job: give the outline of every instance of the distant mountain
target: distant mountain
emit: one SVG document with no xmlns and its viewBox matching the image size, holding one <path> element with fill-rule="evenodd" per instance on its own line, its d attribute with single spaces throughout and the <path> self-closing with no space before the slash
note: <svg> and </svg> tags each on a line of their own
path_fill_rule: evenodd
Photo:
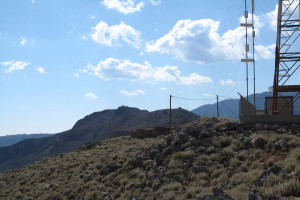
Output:
<svg viewBox="0 0 300 200">
<path fill-rule="evenodd" d="M 219 112 L 220 116 L 225 117 L 231 118 L 235 120 L 239 120 L 239 103 L 240 99 L 226 99 L 228 100 L 219 101 Z M 192 112 L 200 116 L 216 116 L 217 114 L 217 103 L 213 104 L 209 104 L 201 106 L 191 111 Z M 274 95 L 270 92 L 262 92 L 264 93 L 260 93 L 256 94 L 256 106 L 257 110 L 264 110 L 265 97 L 271 97 Z M 294 114 L 299 115 L 300 115 L 300 100 L 299 100 L 295 102 L 294 107 Z M 249 101 L 253 104 L 254 96 L 253 94 L 248 97 Z M 294 93 L 286 93 L 286 96 L 293 96 L 296 94 Z"/>
<path fill-rule="evenodd" d="M 36 138 L 40 138 L 47 137 L 52 135 L 54 134 L 20 134 L 18 135 L 14 135 L 0 136 L 0 147 L 3 147 L 12 145 L 26 139 Z"/>
<path fill-rule="evenodd" d="M 76 123 L 72 129 L 49 137 L 34 139 L 28 139 L 20 142 L 8 147 L 0 147 L 0 171 L 2 172 L 11 169 L 19 168 L 23 166 L 37 161 L 43 158 L 73 151 L 84 144 L 88 142 L 105 138 L 129 135 L 132 130 L 149 128 L 159 126 L 168 126 L 169 122 L 169 110 L 159 110 L 151 112 L 134 108 L 122 106 L 117 109 L 106 110 L 93 113 L 76 122 Z M 181 125 L 195 120 L 199 118 L 196 114 L 182 109 L 172 109 L 172 125 Z"/>
</svg>

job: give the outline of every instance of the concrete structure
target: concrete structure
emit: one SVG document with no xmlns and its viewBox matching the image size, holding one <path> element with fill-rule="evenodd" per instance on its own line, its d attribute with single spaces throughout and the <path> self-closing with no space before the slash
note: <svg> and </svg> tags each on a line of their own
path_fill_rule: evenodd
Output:
<svg viewBox="0 0 300 200">
<path fill-rule="evenodd" d="M 278 97 L 277 100 L 277 106 L 278 114 L 282 116 L 292 116 L 293 114 L 293 97 L 291 96 L 287 97 L 287 96 L 283 97 Z M 272 115 L 273 97 L 266 97 L 265 104 L 265 114 L 268 115 Z"/>
<path fill-rule="evenodd" d="M 299 124 L 300 122 L 300 115 L 293 115 L 292 97 L 281 97 L 277 99 L 282 103 L 282 105 L 281 110 L 285 110 L 284 112 L 280 112 L 276 115 L 272 115 L 272 107 L 273 101 L 272 103 L 273 98 L 271 97 L 266 97 L 265 107 L 264 111 L 260 110 L 256 110 L 256 108 L 248 101 L 243 97 L 240 94 L 240 113 L 239 118 L 241 122 L 251 123 L 255 124 L 256 123 L 267 123 L 288 124 Z M 289 109 L 284 109 L 287 108 Z"/>
</svg>

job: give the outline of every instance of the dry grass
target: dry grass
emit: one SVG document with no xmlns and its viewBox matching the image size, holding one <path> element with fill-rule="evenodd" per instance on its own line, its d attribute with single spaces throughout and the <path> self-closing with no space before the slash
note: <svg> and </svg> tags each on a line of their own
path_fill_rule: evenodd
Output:
<svg viewBox="0 0 300 200">
<path fill-rule="evenodd" d="M 231 195 L 236 199 L 246 199 L 248 191 L 252 186 L 254 178 L 258 178 L 265 169 L 276 164 L 287 172 L 287 177 L 272 175 L 268 176 L 266 181 L 256 189 L 262 193 L 267 192 L 284 196 L 300 195 L 300 145 L 299 138 L 293 135 L 282 135 L 270 132 L 258 132 L 250 137 L 261 137 L 266 140 L 268 148 L 264 150 L 256 148 L 245 149 L 241 140 L 231 136 L 213 137 L 213 145 L 200 153 L 196 151 L 182 151 L 171 154 L 165 157 L 162 165 L 157 165 L 154 160 L 148 159 L 147 154 L 151 151 L 154 144 L 161 144 L 165 142 L 166 135 L 155 138 L 140 139 L 128 137 L 122 137 L 104 140 L 101 145 L 95 146 L 89 150 L 82 150 L 62 155 L 52 158 L 46 158 L 41 161 L 18 170 L 10 171 L 0 175 L 0 199 L 23 199 L 27 198 L 38 199 L 106 199 L 112 198 L 119 199 L 130 199 L 134 198 L 143 199 L 194 199 L 206 193 L 211 193 L 211 188 L 215 186 L 222 186 L 224 182 L 229 182 L 231 187 L 223 186 L 224 191 Z M 274 151 L 276 142 L 282 140 L 287 141 L 290 147 L 289 151 L 278 150 Z M 128 164 L 139 155 L 145 158 L 138 166 L 133 167 Z M 219 119 L 218 127 L 230 122 Z M 198 124 L 205 123 L 206 118 L 202 118 Z M 204 137 L 209 136 L 210 132 L 202 133 Z M 193 170 L 195 166 L 201 167 L 199 171 Z"/>
</svg>

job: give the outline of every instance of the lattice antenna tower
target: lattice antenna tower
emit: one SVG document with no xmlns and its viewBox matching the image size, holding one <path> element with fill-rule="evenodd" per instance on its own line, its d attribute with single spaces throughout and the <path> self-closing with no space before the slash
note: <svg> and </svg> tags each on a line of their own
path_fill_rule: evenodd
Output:
<svg viewBox="0 0 300 200">
<path fill-rule="evenodd" d="M 273 98 L 272 113 L 273 115 L 278 113 L 278 111 L 283 112 L 288 109 L 288 107 L 293 105 L 293 104 L 300 96 L 300 85 L 289 85 L 292 76 L 293 76 L 300 66 L 300 54 L 299 50 L 300 44 L 299 36 L 300 28 L 300 11 L 299 0 L 279 0 L 278 6 L 277 29 L 277 34 L 275 54 L 275 69 L 273 87 Z M 284 92 L 296 92 L 296 96 L 293 96 L 292 102 L 288 103 L 278 101 L 278 97 L 282 97 Z"/>
<path fill-rule="evenodd" d="M 253 68 L 254 92 L 254 107 L 255 105 L 255 62 L 254 55 L 255 57 L 254 50 L 254 41 L 255 36 L 254 21 L 254 0 L 252 0 L 252 23 L 248 23 L 248 15 L 247 4 L 247 0 L 245 0 L 245 11 L 244 13 L 245 23 L 241 23 L 240 26 L 245 27 L 246 31 L 246 36 L 245 34 L 246 39 L 246 43 L 245 47 L 246 57 L 245 59 L 241 59 L 241 62 L 245 62 L 246 64 L 246 76 L 247 94 L 247 101 L 248 99 L 248 63 L 251 62 L 253 63 Z M 248 54 L 249 50 L 248 37 L 248 28 L 252 28 L 252 46 L 253 44 L 252 53 L 253 58 L 249 58 Z"/>
</svg>

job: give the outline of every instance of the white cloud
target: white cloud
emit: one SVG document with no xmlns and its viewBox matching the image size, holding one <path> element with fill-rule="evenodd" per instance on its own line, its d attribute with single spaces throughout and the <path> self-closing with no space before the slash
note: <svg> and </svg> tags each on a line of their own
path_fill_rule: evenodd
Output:
<svg viewBox="0 0 300 200">
<path fill-rule="evenodd" d="M 161 91 L 166 91 L 168 89 L 166 88 L 160 88 Z"/>
<path fill-rule="evenodd" d="M 277 4 L 274 10 L 270 12 L 268 12 L 265 16 L 266 19 L 271 28 L 275 31 L 277 30 L 277 20 L 278 8 L 278 4 Z"/>
<path fill-rule="evenodd" d="M 178 21 L 170 32 L 157 40 L 146 43 L 146 52 L 159 52 L 165 54 L 172 54 L 179 58 L 183 60 L 192 60 L 200 62 L 206 63 L 223 60 L 227 58 L 226 54 L 229 51 L 225 51 L 225 47 L 231 44 L 224 45 L 221 38 L 217 32 L 219 26 L 219 22 L 209 19 L 205 19 L 193 21 L 189 19 L 187 20 L 182 20 Z"/>
<path fill-rule="evenodd" d="M 14 63 L 14 61 L 12 59 L 11 61 L 1 62 L 0 64 L 4 66 L 8 66 Z"/>
<path fill-rule="evenodd" d="M 45 73 L 45 69 L 42 67 L 37 67 L 36 70 L 37 71 L 42 74 Z"/>
<path fill-rule="evenodd" d="M 259 29 L 263 27 L 264 27 L 264 19 L 261 18 L 261 17 L 254 14 L 253 16 L 254 22 L 254 27 Z M 252 14 L 250 13 L 249 12 L 248 17 L 247 23 L 250 23 L 248 24 L 252 23 Z M 245 23 L 245 19 L 244 16 L 241 16 L 239 19 L 240 23 Z M 251 31 L 251 28 L 250 29 Z M 245 32 L 245 29 L 244 30 Z"/>
<path fill-rule="evenodd" d="M 99 62 L 97 66 L 95 66 L 88 64 L 85 69 L 91 74 L 95 75 L 105 80 L 122 80 L 139 81 L 143 81 L 153 83 L 160 81 L 169 82 L 174 82 L 178 84 L 195 85 L 201 85 L 212 82 L 211 78 L 203 76 L 193 73 L 188 76 L 182 76 L 177 66 L 173 66 L 155 67 L 148 63 L 146 60 L 144 64 L 133 63 L 128 60 L 120 60 L 112 58 L 107 58 L 107 59 Z"/>
<path fill-rule="evenodd" d="M 34 4 L 35 2 L 35 0 L 31 0 L 31 3 Z"/>
<path fill-rule="evenodd" d="M 145 92 L 143 90 L 139 89 L 132 91 L 121 90 L 120 93 L 124 95 L 129 97 L 134 96 L 145 95 Z"/>
<path fill-rule="evenodd" d="M 87 93 L 86 93 L 85 97 L 89 99 L 98 99 L 98 98 L 93 92 L 89 92 Z"/>
<path fill-rule="evenodd" d="M 224 85 L 235 85 L 236 84 L 233 80 L 229 79 L 225 80 L 220 80 L 221 84 Z"/>
<path fill-rule="evenodd" d="M 22 37 L 21 36 L 20 41 L 21 46 L 25 46 L 25 45 L 28 41 L 26 38 Z"/>
<path fill-rule="evenodd" d="M 288 16 L 291 20 L 295 19 L 299 19 L 299 6 L 296 10 L 297 5 L 298 7 L 299 5 L 299 0 L 298 0 L 289 1 L 291 2 L 291 5 L 289 7 L 287 6 L 283 6 L 283 10 L 281 11 L 283 12 L 288 8 L 288 13 L 292 14 L 290 15 L 292 16 L 285 15 L 281 18 L 284 20 L 286 20 Z M 269 12 L 262 17 L 264 17 L 266 21 L 274 31 L 277 31 L 277 22 L 278 8 L 278 4 L 277 4 L 274 10 L 270 12 Z M 289 2 L 286 3 L 288 5 Z M 294 13 L 292 12 L 295 11 Z"/>
<path fill-rule="evenodd" d="M 122 41 L 133 47 L 138 48 L 139 48 L 140 42 L 140 32 L 136 30 L 132 27 L 122 22 L 118 25 L 110 26 L 106 23 L 102 21 L 101 21 L 94 27 L 92 27 L 92 32 L 90 35 L 93 40 L 98 43 L 110 46 L 120 46 L 120 41 Z"/>
<path fill-rule="evenodd" d="M 90 16 L 91 21 L 92 20 L 95 19 L 95 16 Z"/>
<path fill-rule="evenodd" d="M 214 95 L 206 93 L 203 93 L 203 96 L 208 97 L 213 97 Z"/>
<path fill-rule="evenodd" d="M 82 35 L 81 38 L 83 40 L 88 40 L 88 38 L 84 35 Z"/>
<path fill-rule="evenodd" d="M 74 75 L 74 77 L 78 78 L 80 76 L 78 72 L 77 71 Z"/>
<path fill-rule="evenodd" d="M 181 20 L 176 23 L 171 31 L 155 41 L 147 42 L 146 45 L 146 52 L 158 52 L 162 54 L 170 54 L 182 60 L 188 61 L 192 60 L 201 63 L 211 63 L 224 61 L 239 60 L 244 57 L 245 51 L 245 28 L 241 27 L 238 27 L 232 30 L 229 30 L 221 36 L 218 32 L 220 22 L 209 19 L 193 20 L 188 19 L 186 20 Z M 258 37 L 260 33 L 259 28 L 262 28 L 264 25 L 258 16 L 254 16 L 256 26 L 255 30 Z M 250 35 L 252 30 L 248 28 L 249 33 Z"/>
<path fill-rule="evenodd" d="M 143 6 L 144 5 L 142 1 L 130 0 L 105 0 L 101 3 L 104 5 L 109 9 L 114 9 L 121 13 L 126 14 L 133 13 L 139 11 L 140 11 Z"/>
<path fill-rule="evenodd" d="M 256 45 L 255 48 L 255 54 L 256 58 L 260 58 L 267 59 L 274 58 L 275 44 L 271 44 L 273 45 L 266 46 L 260 45 Z"/>
<path fill-rule="evenodd" d="M 152 5 L 160 5 L 162 2 L 162 0 L 148 0 L 150 1 Z"/>
<path fill-rule="evenodd" d="M 0 62 L 0 64 L 6 67 L 7 67 L 9 68 L 4 71 L 9 73 L 17 70 L 24 70 L 26 66 L 30 64 L 30 62 L 19 61 L 15 61 L 11 60 L 12 61 Z"/>
</svg>

